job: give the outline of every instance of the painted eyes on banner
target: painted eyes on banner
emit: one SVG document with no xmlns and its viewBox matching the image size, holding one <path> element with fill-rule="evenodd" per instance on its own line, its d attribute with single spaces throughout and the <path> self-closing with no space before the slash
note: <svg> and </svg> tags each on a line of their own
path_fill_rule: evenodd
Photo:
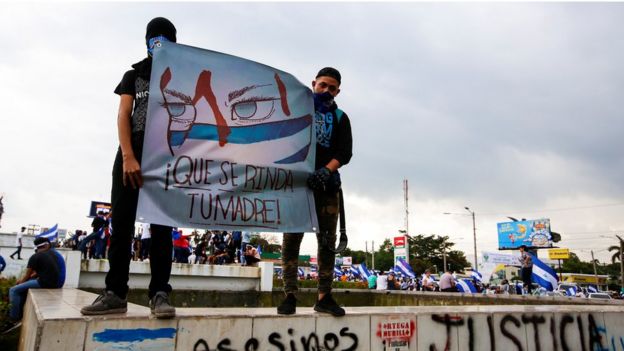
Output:
<svg viewBox="0 0 624 351">
<path fill-rule="evenodd" d="M 186 104 L 184 103 L 166 103 L 166 107 L 171 117 L 178 117 L 184 114 L 186 110 Z"/>
<path fill-rule="evenodd" d="M 238 120 L 242 122 L 258 122 L 270 118 L 275 111 L 275 101 L 280 98 L 262 97 L 251 97 L 240 100 L 231 106 L 231 120 Z"/>
</svg>

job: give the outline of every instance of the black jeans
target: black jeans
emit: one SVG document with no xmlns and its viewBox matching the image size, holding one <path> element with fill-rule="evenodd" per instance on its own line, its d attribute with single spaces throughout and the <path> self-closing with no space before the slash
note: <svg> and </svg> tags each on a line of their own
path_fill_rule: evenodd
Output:
<svg viewBox="0 0 624 351">
<path fill-rule="evenodd" d="M 131 248 L 135 227 L 135 221 L 139 190 L 134 188 L 129 184 L 123 186 L 123 161 L 121 151 L 119 147 L 113 168 L 111 199 L 112 211 L 112 231 L 108 258 L 110 268 L 105 281 L 106 289 L 112 291 L 121 298 L 125 298 L 128 292 L 129 268 L 131 257 Z M 158 291 L 171 292 L 172 288 L 169 283 L 172 264 L 171 260 L 172 252 L 172 227 L 155 224 L 151 224 L 151 243 L 149 251 L 150 258 L 151 278 L 149 289 L 150 300 Z M 132 134 L 132 146 L 137 162 L 141 162 L 143 139 L 143 134 Z"/>
<path fill-rule="evenodd" d="M 527 291 L 530 295 L 532 292 L 532 267 L 522 267 L 521 270 L 521 275 L 523 282 L 524 286 L 527 287 Z"/>
<path fill-rule="evenodd" d="M 21 259 L 21 254 L 22 246 L 20 245 L 21 246 L 17 246 L 16 251 L 9 256 L 12 258 L 13 258 L 15 254 L 16 255 L 18 256 L 18 259 Z"/>
</svg>

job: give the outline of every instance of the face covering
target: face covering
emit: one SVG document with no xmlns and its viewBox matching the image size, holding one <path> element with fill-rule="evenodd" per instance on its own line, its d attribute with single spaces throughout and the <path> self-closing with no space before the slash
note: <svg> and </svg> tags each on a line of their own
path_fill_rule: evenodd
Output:
<svg viewBox="0 0 624 351">
<path fill-rule="evenodd" d="M 169 41 L 166 37 L 161 35 L 161 36 L 154 37 L 150 39 L 149 40 L 147 46 L 148 55 L 151 57 L 153 55 L 153 51 L 155 47 L 159 47 L 161 46 L 161 42 L 169 42 Z"/>
<path fill-rule="evenodd" d="M 314 93 L 313 95 L 315 110 L 319 111 L 320 112 L 325 113 L 329 112 L 334 102 L 334 98 L 332 94 L 328 92 L 323 92 L 325 93 Z"/>
</svg>

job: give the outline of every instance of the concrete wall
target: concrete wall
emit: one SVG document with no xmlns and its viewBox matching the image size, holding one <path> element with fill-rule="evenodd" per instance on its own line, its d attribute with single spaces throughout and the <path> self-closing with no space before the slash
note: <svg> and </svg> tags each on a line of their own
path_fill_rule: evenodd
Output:
<svg viewBox="0 0 624 351">
<path fill-rule="evenodd" d="M 203 265 L 173 264 L 170 282 L 175 289 L 184 290 L 212 290 L 221 291 L 225 290 L 242 291 L 246 290 L 265 291 L 272 291 L 273 262 L 260 262 L 257 267 L 243 267 L 236 265 Z M 107 260 L 89 260 L 81 261 L 80 252 L 68 249 L 61 248 L 56 249 L 65 257 L 67 272 L 65 287 L 74 288 L 87 288 L 104 289 L 105 275 L 109 268 Z M 24 236 L 21 254 L 22 260 L 14 260 L 9 257 L 15 250 L 15 234 L 0 234 L 0 253 L 8 265 L 2 273 L 2 277 L 21 277 L 26 267 L 29 258 L 34 254 L 33 244 L 34 236 Z M 130 267 L 130 276 L 129 285 L 131 289 L 144 289 L 148 287 L 151 274 L 148 262 L 132 261 Z"/>
<path fill-rule="evenodd" d="M 79 290 L 31 290 L 22 334 L 23 350 L 244 350 L 418 350 L 422 351 L 441 350 L 624 350 L 624 306 L 439 306 L 417 307 L 347 307 L 347 316 L 337 318 L 314 312 L 310 307 L 298 307 L 296 316 L 278 316 L 274 308 L 179 308 L 175 320 L 157 320 L 150 317 L 148 308 L 132 305 L 126 315 L 112 315 L 92 318 L 80 316 L 77 309 L 83 304 L 96 296 Z"/>
<path fill-rule="evenodd" d="M 260 262 L 258 267 L 242 267 L 238 265 L 196 265 L 173 263 L 170 282 L 175 290 L 213 290 L 217 291 L 228 290 L 240 291 L 244 290 L 271 291 L 272 287 L 273 264 L 269 262 Z M 85 260 L 81 261 L 79 288 L 93 288 L 104 289 L 105 276 L 109 269 L 108 260 Z M 149 262 L 132 261 L 130 265 L 130 279 L 128 284 L 131 289 L 146 289 L 149 285 L 151 274 Z"/>
</svg>

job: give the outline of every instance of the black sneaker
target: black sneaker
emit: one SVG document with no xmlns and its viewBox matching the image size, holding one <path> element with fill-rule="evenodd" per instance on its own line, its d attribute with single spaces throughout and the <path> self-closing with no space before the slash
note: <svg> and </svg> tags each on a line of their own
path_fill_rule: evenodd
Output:
<svg viewBox="0 0 624 351">
<path fill-rule="evenodd" d="M 331 314 L 334 316 L 345 316 L 345 310 L 338 305 L 332 297 L 331 293 L 327 293 L 321 300 L 317 301 L 314 306 L 314 310 L 318 312 L 322 312 Z"/>
<path fill-rule="evenodd" d="M 277 307 L 277 310 L 278 314 L 287 315 L 295 314 L 296 310 L 296 303 L 297 301 L 293 293 L 287 293 L 286 297 L 282 303 Z"/>
<path fill-rule="evenodd" d="M 82 315 L 98 315 L 120 313 L 127 313 L 127 301 L 119 297 L 111 291 L 104 291 L 91 305 L 83 307 L 80 311 Z"/>
<path fill-rule="evenodd" d="M 168 294 L 163 291 L 158 291 L 153 297 L 150 301 L 151 314 L 160 319 L 166 319 L 175 317 L 175 308 L 170 304 Z"/>
</svg>

